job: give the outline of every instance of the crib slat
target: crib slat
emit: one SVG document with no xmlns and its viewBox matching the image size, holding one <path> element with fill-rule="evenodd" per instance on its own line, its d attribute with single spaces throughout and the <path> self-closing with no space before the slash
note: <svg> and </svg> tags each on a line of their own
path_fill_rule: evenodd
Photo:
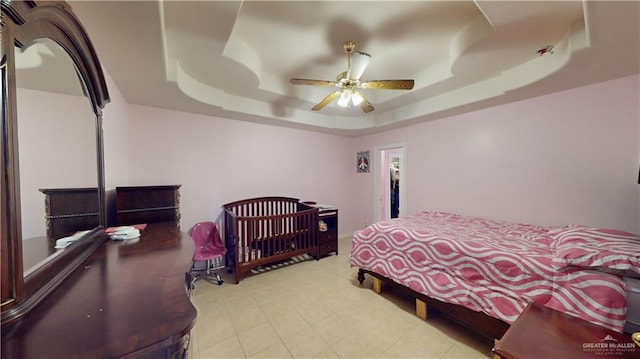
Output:
<svg viewBox="0 0 640 359">
<path fill-rule="evenodd" d="M 269 250 L 269 243 L 267 243 L 267 238 L 269 237 L 269 233 L 270 229 L 268 227 L 268 223 L 267 221 L 258 219 L 258 220 L 262 227 L 262 232 L 260 237 L 261 239 L 259 242 L 259 248 L 262 254 L 263 253 L 267 253 Z"/>
</svg>

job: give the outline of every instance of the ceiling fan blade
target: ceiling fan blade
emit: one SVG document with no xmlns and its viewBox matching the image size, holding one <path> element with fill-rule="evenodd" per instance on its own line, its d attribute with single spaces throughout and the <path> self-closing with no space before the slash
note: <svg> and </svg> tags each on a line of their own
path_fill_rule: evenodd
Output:
<svg viewBox="0 0 640 359">
<path fill-rule="evenodd" d="M 347 78 L 354 80 L 359 80 L 371 60 L 370 54 L 358 51 L 354 51 L 351 55 L 350 62 L 350 66 L 347 73 Z"/>
<path fill-rule="evenodd" d="M 321 109 L 331 102 L 339 96 L 342 90 L 338 90 L 331 93 L 327 96 L 321 101 L 312 108 L 312 110 L 317 111 Z"/>
<path fill-rule="evenodd" d="M 296 85 L 310 85 L 321 86 L 330 87 L 338 85 L 335 81 L 321 80 L 307 79 L 294 78 L 290 79 L 290 83 Z"/>
<path fill-rule="evenodd" d="M 361 87 L 368 89 L 390 89 L 411 90 L 414 85 L 414 80 L 374 80 L 372 81 L 367 81 L 362 83 Z"/>
<path fill-rule="evenodd" d="M 368 113 L 374 110 L 375 109 L 373 105 L 367 99 L 363 99 L 363 100 L 360 104 L 360 106 L 363 111 L 363 112 Z"/>
</svg>

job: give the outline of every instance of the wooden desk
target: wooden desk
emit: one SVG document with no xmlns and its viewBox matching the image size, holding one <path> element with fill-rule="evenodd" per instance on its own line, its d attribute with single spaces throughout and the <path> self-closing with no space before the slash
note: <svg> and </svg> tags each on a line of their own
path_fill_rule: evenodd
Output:
<svg viewBox="0 0 640 359">
<path fill-rule="evenodd" d="M 640 358 L 640 350 L 632 341 L 630 336 L 616 332 L 532 302 L 523 312 L 494 347 L 494 351 L 499 357 L 507 359 L 527 359 L 556 358 L 570 359 L 599 358 Z"/>
<path fill-rule="evenodd" d="M 190 268 L 194 247 L 192 239 L 173 224 L 154 224 L 147 227 L 137 243 L 127 244 L 109 240 L 99 249 L 49 297 L 31 313 L 14 324 L 2 330 L 1 358 L 90 358 L 143 357 L 162 358 L 179 357 L 189 343 L 189 333 L 195 322 L 196 311 L 189 299 L 185 284 L 186 274 Z"/>
</svg>

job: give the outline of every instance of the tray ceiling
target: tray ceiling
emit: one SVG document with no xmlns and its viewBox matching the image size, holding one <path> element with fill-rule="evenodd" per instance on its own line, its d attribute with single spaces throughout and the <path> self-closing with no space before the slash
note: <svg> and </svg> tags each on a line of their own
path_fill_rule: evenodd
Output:
<svg viewBox="0 0 640 359">
<path fill-rule="evenodd" d="M 71 6 L 88 31 L 104 66 L 128 103 L 228 118 L 349 135 L 356 135 L 384 130 L 638 73 L 640 69 L 640 7 L 639 2 L 523 1 L 229 1 L 70 1 Z M 368 80 L 391 79 L 415 79 L 414 90 L 365 90 L 365 95 L 377 108 L 366 115 L 357 107 L 344 109 L 333 102 L 318 112 L 310 109 L 333 90 L 325 87 L 290 85 L 291 77 L 333 80 L 348 67 L 342 43 L 347 40 L 355 40 L 357 49 L 371 54 L 372 59 L 362 78 Z M 552 55 L 538 56 L 537 50 L 553 45 Z"/>
</svg>

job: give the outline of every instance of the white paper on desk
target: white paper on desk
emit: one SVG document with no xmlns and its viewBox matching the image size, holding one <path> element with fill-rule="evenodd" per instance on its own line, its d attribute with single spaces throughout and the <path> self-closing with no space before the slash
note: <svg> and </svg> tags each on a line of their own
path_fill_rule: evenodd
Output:
<svg viewBox="0 0 640 359">
<path fill-rule="evenodd" d="M 128 229 L 123 229 L 117 230 L 110 235 L 111 240 L 127 240 L 137 238 L 141 237 L 140 236 L 140 232 L 138 229 L 132 228 L 126 228 Z"/>
</svg>

